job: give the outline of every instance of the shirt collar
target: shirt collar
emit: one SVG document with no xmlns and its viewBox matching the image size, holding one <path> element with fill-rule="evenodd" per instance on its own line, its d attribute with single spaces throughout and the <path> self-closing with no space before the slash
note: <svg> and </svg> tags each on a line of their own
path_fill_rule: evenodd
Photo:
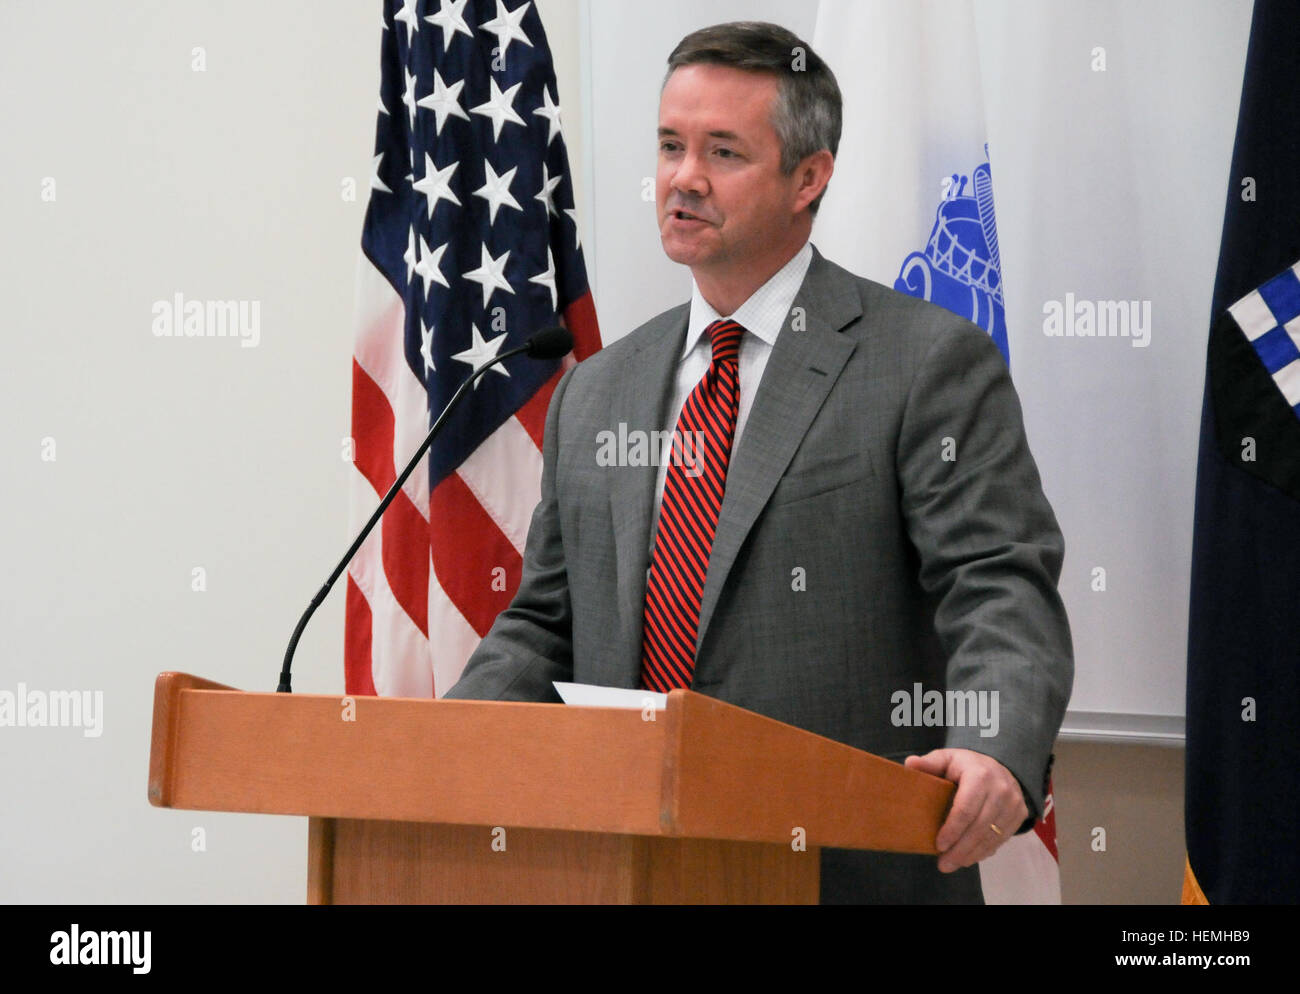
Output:
<svg viewBox="0 0 1300 994">
<path fill-rule="evenodd" d="M 809 239 L 792 258 L 728 317 L 770 346 L 774 345 L 797 293 L 805 278 L 812 256 L 812 247 Z M 683 358 L 697 346 L 708 325 L 722 317 L 703 297 L 692 277 L 692 296 L 687 331 L 682 353 Z"/>
</svg>

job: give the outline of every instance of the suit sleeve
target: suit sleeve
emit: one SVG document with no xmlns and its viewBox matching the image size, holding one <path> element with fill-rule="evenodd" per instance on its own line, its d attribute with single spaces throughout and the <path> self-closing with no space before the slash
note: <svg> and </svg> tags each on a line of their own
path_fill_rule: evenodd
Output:
<svg viewBox="0 0 1300 994">
<path fill-rule="evenodd" d="M 510 605 L 500 614 L 467 663 L 461 678 L 443 697 L 450 698 L 531 701 L 559 701 L 551 681 L 572 681 L 572 623 L 567 572 L 556 490 L 556 471 L 560 441 L 560 412 L 564 395 L 576 366 L 567 371 L 557 385 L 550 402 L 544 430 L 541 496 L 532 516 L 525 546 L 520 585 Z"/>
<path fill-rule="evenodd" d="M 966 321 L 941 330 L 920 365 L 906 399 L 897 455 L 903 516 L 920 561 L 919 580 L 935 605 L 935 629 L 947 655 L 947 691 L 982 692 L 996 721 L 983 728 L 972 722 L 948 727 L 946 746 L 987 753 L 1008 768 L 1021 783 L 1031 816 L 1021 830 L 1042 814 L 1053 744 L 1064 715 L 1073 679 L 1073 653 L 1067 618 L 1057 588 L 1065 545 L 1027 443 L 1020 405 L 1004 360 L 987 335 Z"/>
</svg>

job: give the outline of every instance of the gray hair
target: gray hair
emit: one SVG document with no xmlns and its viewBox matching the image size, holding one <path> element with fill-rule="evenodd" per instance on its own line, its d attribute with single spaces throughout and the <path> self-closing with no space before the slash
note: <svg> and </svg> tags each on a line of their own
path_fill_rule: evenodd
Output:
<svg viewBox="0 0 1300 994">
<path fill-rule="evenodd" d="M 777 24 L 750 21 L 720 24 L 700 29 L 683 38 L 669 56 L 664 86 L 675 69 L 692 64 L 718 64 L 746 71 L 774 75 L 777 80 L 777 95 L 772 114 L 772 124 L 781 145 L 780 169 L 789 176 L 803 159 L 825 148 L 836 155 L 842 126 L 842 97 L 835 77 L 823 60 L 799 37 Z M 825 191 L 811 202 L 810 211 L 815 215 Z"/>
</svg>

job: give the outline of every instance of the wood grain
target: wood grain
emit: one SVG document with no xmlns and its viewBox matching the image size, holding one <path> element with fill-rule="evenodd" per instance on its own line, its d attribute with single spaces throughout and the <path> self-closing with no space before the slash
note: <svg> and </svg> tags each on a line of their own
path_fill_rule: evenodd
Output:
<svg viewBox="0 0 1300 994">
<path fill-rule="evenodd" d="M 819 852 L 791 853 L 789 846 L 482 826 L 439 825 L 342 819 L 336 823 L 336 857 L 328 903 L 465 904 L 653 904 L 726 903 L 771 904 L 816 903 L 819 891 Z"/>
</svg>

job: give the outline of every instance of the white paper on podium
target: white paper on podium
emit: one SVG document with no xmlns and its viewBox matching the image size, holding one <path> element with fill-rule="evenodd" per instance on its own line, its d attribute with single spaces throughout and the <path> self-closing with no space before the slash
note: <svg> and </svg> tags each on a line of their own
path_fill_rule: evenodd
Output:
<svg viewBox="0 0 1300 994">
<path fill-rule="evenodd" d="M 645 690 L 609 687 L 604 686 L 554 681 L 553 685 L 565 703 L 574 706 L 599 707 L 612 707 L 641 710 L 649 706 L 656 710 L 666 709 L 667 694 Z"/>
</svg>

